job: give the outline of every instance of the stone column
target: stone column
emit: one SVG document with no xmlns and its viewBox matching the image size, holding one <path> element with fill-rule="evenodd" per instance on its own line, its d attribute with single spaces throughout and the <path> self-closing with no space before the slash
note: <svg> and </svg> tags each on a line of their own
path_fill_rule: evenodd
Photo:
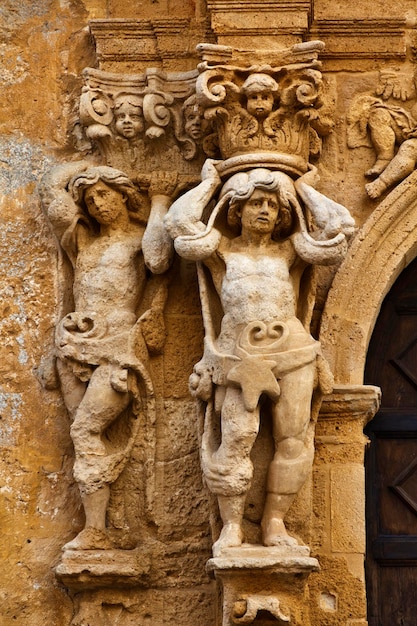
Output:
<svg viewBox="0 0 417 626">
<path fill-rule="evenodd" d="M 364 453 L 367 441 L 363 431 L 365 425 L 375 414 L 379 407 L 380 391 L 378 387 L 361 385 L 337 385 L 331 395 L 324 397 L 316 430 L 315 461 L 313 484 L 313 507 L 312 552 L 319 559 L 321 572 L 309 580 L 311 599 L 312 623 L 343 624 L 350 626 L 366 626 L 366 599 L 364 569 L 365 541 L 365 494 Z"/>
</svg>

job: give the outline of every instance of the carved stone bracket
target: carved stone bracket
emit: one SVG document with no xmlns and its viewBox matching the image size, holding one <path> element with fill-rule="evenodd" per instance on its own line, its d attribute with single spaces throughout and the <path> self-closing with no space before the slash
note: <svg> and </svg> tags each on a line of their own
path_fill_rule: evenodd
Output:
<svg viewBox="0 0 417 626">
<path fill-rule="evenodd" d="M 195 119 L 195 103 L 192 98 L 197 72 L 173 73 L 165 73 L 156 69 L 149 69 L 144 74 L 121 75 L 88 68 L 84 72 L 85 85 L 80 100 L 80 123 L 82 132 L 97 150 L 107 165 L 121 169 L 134 178 L 141 172 L 145 174 L 157 170 L 169 171 L 174 170 L 184 174 L 198 171 L 201 166 L 201 158 L 195 166 L 187 164 L 199 154 L 198 140 L 201 134 L 199 119 Z"/>
<path fill-rule="evenodd" d="M 237 624 L 268 624 L 272 622 L 276 624 L 289 624 L 293 626 L 310 625 L 309 617 L 303 602 L 308 575 L 319 570 L 318 560 L 310 557 L 308 546 L 295 546 L 291 549 L 275 548 L 266 548 L 245 545 L 240 548 L 232 548 L 224 550 L 221 557 L 210 559 L 207 564 L 207 569 L 221 584 L 223 598 L 222 613 L 222 626 L 231 626 Z"/>
<path fill-rule="evenodd" d="M 206 138 L 205 147 L 207 155 L 215 157 L 215 151 L 210 153 L 209 139 L 212 147 L 217 145 L 223 159 L 236 160 L 235 171 L 252 166 L 254 158 L 270 165 L 274 162 L 276 168 L 300 175 L 307 170 L 307 161 L 320 153 L 321 137 L 331 131 L 331 121 L 322 115 L 323 99 L 323 87 L 318 55 L 325 45 L 321 42 L 316 41 L 300 44 L 278 51 L 260 50 L 255 53 L 236 51 L 229 47 L 201 44 L 198 48 L 202 57 L 196 87 L 197 100 L 204 113 L 205 119 L 212 123 L 214 135 Z"/>
<path fill-rule="evenodd" d="M 151 555 L 139 549 L 131 550 L 71 550 L 64 553 L 61 561 L 55 569 L 56 578 L 70 589 L 74 591 L 89 589 L 100 589 L 110 587 L 128 587 L 147 586 L 151 565 Z"/>
<path fill-rule="evenodd" d="M 131 73 L 134 66 L 136 72 L 140 72 L 144 68 L 151 66 L 169 70 L 172 62 L 177 69 L 179 65 L 186 65 L 185 70 L 195 66 L 196 59 L 195 48 L 198 42 L 206 39 L 206 30 L 207 26 L 204 20 L 197 24 L 190 18 L 174 17 L 150 20 L 138 19 L 99 19 L 90 21 L 89 26 L 96 45 L 96 52 L 100 69 L 108 71 L 124 73 Z M 188 45 L 184 47 L 184 40 Z"/>
</svg>

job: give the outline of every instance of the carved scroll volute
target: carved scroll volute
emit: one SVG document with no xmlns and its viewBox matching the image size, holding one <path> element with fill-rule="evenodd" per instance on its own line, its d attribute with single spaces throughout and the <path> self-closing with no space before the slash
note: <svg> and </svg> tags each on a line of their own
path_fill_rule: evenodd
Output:
<svg viewBox="0 0 417 626">
<path fill-rule="evenodd" d="M 80 122 L 85 127 L 88 138 L 94 138 L 106 135 L 110 136 L 109 126 L 113 120 L 113 104 L 112 99 L 99 89 L 90 89 L 85 86 L 80 99 Z"/>
<path fill-rule="evenodd" d="M 225 103 L 228 93 L 239 93 L 240 89 L 230 78 L 230 72 L 221 71 L 217 68 L 213 69 L 207 69 L 197 78 L 196 87 L 196 91 L 198 95 L 199 101 L 205 108 L 216 106 L 220 106 L 221 104 Z"/>
<path fill-rule="evenodd" d="M 288 72 L 279 82 L 280 102 L 276 117 L 272 116 L 271 133 L 280 126 L 284 128 L 288 138 L 286 147 L 291 151 L 297 152 L 308 160 L 319 155 L 321 151 L 321 137 L 327 135 L 333 127 L 331 120 L 321 117 L 320 110 L 323 105 L 323 85 L 322 76 L 320 71 L 310 68 L 306 69 Z"/>
<path fill-rule="evenodd" d="M 169 108 L 173 103 L 174 99 L 172 95 L 165 93 L 159 92 L 157 93 L 149 93 L 145 94 L 143 104 L 144 117 L 148 125 L 146 132 L 146 136 L 151 139 L 159 138 L 165 134 L 165 129 L 169 124 L 172 118 Z"/>
</svg>

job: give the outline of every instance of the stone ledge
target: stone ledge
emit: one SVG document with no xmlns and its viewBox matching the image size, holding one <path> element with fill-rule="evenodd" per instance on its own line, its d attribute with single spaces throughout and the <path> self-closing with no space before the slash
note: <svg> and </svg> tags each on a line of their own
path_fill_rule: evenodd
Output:
<svg viewBox="0 0 417 626">
<path fill-rule="evenodd" d="M 148 586 L 151 563 L 150 555 L 138 549 L 132 550 L 68 550 L 63 553 L 62 559 L 55 570 L 56 578 L 67 587 L 74 590 L 89 589 L 118 586 L 130 587 L 141 585 Z"/>
<path fill-rule="evenodd" d="M 220 573 L 231 574 L 236 573 L 240 575 L 244 573 L 262 572 L 275 574 L 303 574 L 307 575 L 314 571 L 319 571 L 319 564 L 317 559 L 310 557 L 310 550 L 308 546 L 274 547 L 253 546 L 245 543 L 242 547 L 230 548 L 223 550 L 222 555 L 211 559 L 207 562 L 206 568 L 209 573 Z"/>
<path fill-rule="evenodd" d="M 321 407 L 319 416 L 319 420 L 332 419 L 349 419 L 365 418 L 365 424 L 374 416 L 379 407 L 381 396 L 381 392 L 378 386 L 366 385 L 336 385 L 331 395 L 324 396 Z"/>
</svg>

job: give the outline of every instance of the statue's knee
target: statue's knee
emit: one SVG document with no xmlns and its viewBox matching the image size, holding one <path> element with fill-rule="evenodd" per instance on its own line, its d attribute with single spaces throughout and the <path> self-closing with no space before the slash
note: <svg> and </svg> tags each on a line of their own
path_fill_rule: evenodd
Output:
<svg viewBox="0 0 417 626">
<path fill-rule="evenodd" d="M 303 453 L 305 447 L 304 440 L 300 438 L 289 437 L 277 443 L 275 447 L 275 457 L 286 459 L 294 459 Z"/>
</svg>

